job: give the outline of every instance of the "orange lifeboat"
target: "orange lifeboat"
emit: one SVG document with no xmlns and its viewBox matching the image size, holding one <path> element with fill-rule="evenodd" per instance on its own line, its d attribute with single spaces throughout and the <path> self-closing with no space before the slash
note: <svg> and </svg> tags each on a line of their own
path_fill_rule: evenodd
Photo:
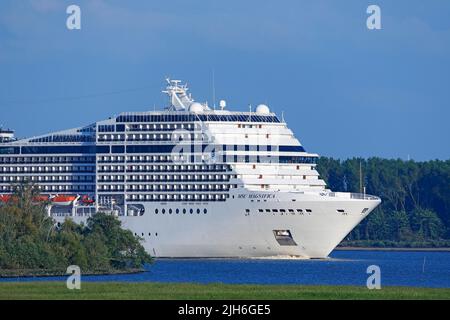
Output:
<svg viewBox="0 0 450 320">
<path fill-rule="evenodd" d="M 91 198 L 87 195 L 83 195 L 81 199 L 81 202 L 84 204 L 92 204 L 96 201 L 95 200 Z"/>
<path fill-rule="evenodd" d="M 57 195 L 53 197 L 52 196 L 51 201 L 53 205 L 65 206 L 69 206 L 73 204 L 77 199 L 78 201 L 79 196 L 75 195 Z"/>
<path fill-rule="evenodd" d="M 49 200 L 49 196 L 45 195 L 41 195 L 33 197 L 33 201 L 36 202 L 44 202 Z"/>
<path fill-rule="evenodd" d="M 17 201 L 17 196 L 9 195 L 0 195 L 0 202 L 6 203 L 12 201 L 18 202 Z M 44 202 L 49 200 L 49 196 L 40 195 L 38 196 L 33 197 L 33 202 Z"/>
<path fill-rule="evenodd" d="M 12 197 L 11 195 L 0 195 L 0 202 L 6 203 L 10 201 Z"/>
</svg>

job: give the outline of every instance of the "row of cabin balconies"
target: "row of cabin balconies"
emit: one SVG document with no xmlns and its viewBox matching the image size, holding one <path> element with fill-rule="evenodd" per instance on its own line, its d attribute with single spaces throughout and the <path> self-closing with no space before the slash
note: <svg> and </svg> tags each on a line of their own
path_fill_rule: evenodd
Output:
<svg viewBox="0 0 450 320">
<path fill-rule="evenodd" d="M 0 157 L 0 164 L 4 165 L 11 164 L 15 165 L 26 164 L 56 164 L 73 163 L 80 164 L 84 163 L 89 164 L 95 163 L 95 157 L 83 156 L 77 157 L 79 156 L 58 156 L 56 157 Z"/>
<path fill-rule="evenodd" d="M 181 201 L 224 201 L 230 196 L 227 194 L 150 194 L 152 195 L 144 194 L 131 194 L 126 196 L 127 201 L 156 201 L 160 202 Z"/>
<path fill-rule="evenodd" d="M 178 182 L 176 181 L 183 182 L 226 182 L 230 180 L 228 176 L 224 176 L 220 178 L 196 177 L 189 178 L 182 176 L 153 176 L 143 177 L 132 179 L 128 178 L 126 181 L 123 176 L 117 176 L 113 178 L 109 177 L 103 177 L 96 180 L 100 183 L 114 183 L 137 182 L 173 182 L 171 181 Z"/>
<path fill-rule="evenodd" d="M 126 187 L 127 192 L 132 192 L 137 191 L 141 192 L 146 191 L 228 191 L 231 187 L 228 185 L 210 185 L 206 184 L 198 185 L 199 184 L 191 185 L 176 185 L 160 184 L 158 185 L 130 185 Z"/>
<path fill-rule="evenodd" d="M 217 172 L 221 173 L 226 171 L 222 169 L 214 169 L 209 167 L 193 166 L 182 166 L 176 165 L 174 166 L 126 166 L 126 172 L 186 172 L 197 172 L 201 173 L 208 172 L 212 172 L 216 173 Z M 125 166 L 99 166 L 97 172 L 101 173 L 112 172 L 125 172 Z"/>
<path fill-rule="evenodd" d="M 95 173 L 95 166 L 41 166 L 37 167 L 23 166 L 2 166 L 0 169 L 0 174 L 8 174 L 39 173 L 39 174 L 46 173 Z"/>
<path fill-rule="evenodd" d="M 90 182 L 95 182 L 95 175 L 79 175 L 45 176 L 38 175 L 30 176 L 19 176 L 0 176 L 0 183 L 17 183 L 30 181 L 31 182 L 47 183 L 60 182 L 72 183 L 75 182 L 83 183 Z"/>
</svg>

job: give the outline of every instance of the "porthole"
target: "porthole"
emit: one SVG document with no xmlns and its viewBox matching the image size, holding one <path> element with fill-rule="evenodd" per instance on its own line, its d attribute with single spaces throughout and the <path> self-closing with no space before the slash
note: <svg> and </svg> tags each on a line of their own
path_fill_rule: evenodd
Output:
<svg viewBox="0 0 450 320">
<path fill-rule="evenodd" d="M 197 210 L 197 214 L 200 214 L 200 209 L 198 208 Z"/>
<path fill-rule="evenodd" d="M 193 209 L 191 208 L 190 210 L 190 214 L 193 214 Z"/>
<path fill-rule="evenodd" d="M 179 214 L 179 209 L 177 208 L 176 210 L 176 214 Z"/>
<path fill-rule="evenodd" d="M 155 236 L 158 236 L 158 233 L 155 233 Z"/>
<path fill-rule="evenodd" d="M 183 214 L 186 214 L 186 209 L 183 209 Z"/>
<path fill-rule="evenodd" d="M 206 208 L 203 210 L 204 214 L 207 214 L 207 209 Z"/>
<path fill-rule="evenodd" d="M 151 233 L 148 233 L 148 236 L 151 236 Z"/>
<path fill-rule="evenodd" d="M 165 209 L 162 209 L 162 214 L 165 214 Z"/>
<path fill-rule="evenodd" d="M 159 210 L 157 209 L 155 209 L 155 214 L 158 214 Z"/>
<path fill-rule="evenodd" d="M 169 214 L 172 214 L 172 209 L 169 209 Z"/>
</svg>

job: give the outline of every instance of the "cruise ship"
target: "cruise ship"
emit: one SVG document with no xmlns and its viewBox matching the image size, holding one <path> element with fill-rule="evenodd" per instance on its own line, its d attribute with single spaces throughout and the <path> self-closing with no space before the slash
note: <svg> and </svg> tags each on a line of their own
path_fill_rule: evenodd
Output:
<svg viewBox="0 0 450 320">
<path fill-rule="evenodd" d="M 0 129 L 0 206 L 11 200 L 16 185 L 27 182 L 37 185 L 42 194 L 36 201 L 47 200 L 47 213 L 59 223 L 69 218 L 77 222 L 83 222 L 98 211 L 116 215 L 124 227 L 143 239 L 144 248 L 154 257 L 279 257 L 326 258 L 345 236 L 381 202 L 378 197 L 360 193 L 331 192 L 316 170 L 317 154 L 307 152 L 284 121 L 263 104 L 244 112 L 228 111 L 225 100 L 221 100 L 218 109 L 194 100 L 186 85 L 177 80 L 167 80 L 168 105 L 160 111 L 128 112 L 81 127 L 23 139 L 16 139 L 12 130 Z"/>
</svg>

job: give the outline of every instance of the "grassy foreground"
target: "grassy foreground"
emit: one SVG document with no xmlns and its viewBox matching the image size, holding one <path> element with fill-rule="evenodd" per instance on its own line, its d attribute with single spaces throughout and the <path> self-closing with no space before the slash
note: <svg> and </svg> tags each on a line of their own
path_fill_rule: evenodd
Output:
<svg viewBox="0 0 450 320">
<path fill-rule="evenodd" d="M 310 286 L 288 285 L 254 285 L 194 284 L 144 283 L 104 283 L 82 282 L 80 290 L 68 290 L 63 282 L 28 282 L 20 283 L 14 282 L 12 283 L 0 283 L 0 299 L 99 299 L 193 299 L 313 299 L 450 299 L 450 289 L 409 288 L 405 287 L 386 287 L 379 290 L 369 290 L 363 287 L 339 286 Z"/>
</svg>

